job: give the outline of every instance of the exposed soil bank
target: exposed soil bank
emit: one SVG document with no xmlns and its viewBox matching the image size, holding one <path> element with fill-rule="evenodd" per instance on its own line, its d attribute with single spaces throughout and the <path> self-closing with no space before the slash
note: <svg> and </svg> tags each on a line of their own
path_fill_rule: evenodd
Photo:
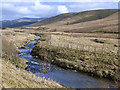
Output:
<svg viewBox="0 0 120 90">
<path fill-rule="evenodd" d="M 97 76 L 101 78 L 103 77 L 106 78 L 116 81 L 120 82 L 120 76 L 118 60 L 118 56 L 113 53 L 106 53 L 94 52 L 84 51 L 80 51 L 75 49 L 71 49 L 62 47 L 58 47 L 50 45 L 47 45 L 49 44 L 45 42 L 47 41 L 49 36 L 47 35 L 39 35 L 41 36 L 40 40 L 37 41 L 37 43 L 35 43 L 35 46 L 30 54 L 37 58 L 40 58 L 41 60 L 45 60 L 51 63 L 59 66 L 66 69 L 73 69 L 79 71 L 85 72 L 93 76 Z"/>
</svg>

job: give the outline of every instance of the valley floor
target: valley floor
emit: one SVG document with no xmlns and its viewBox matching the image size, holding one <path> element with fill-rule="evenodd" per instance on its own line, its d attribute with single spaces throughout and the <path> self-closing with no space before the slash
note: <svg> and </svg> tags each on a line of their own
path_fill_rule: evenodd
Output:
<svg viewBox="0 0 120 90">
<path fill-rule="evenodd" d="M 93 76 L 97 76 L 101 78 L 103 77 L 111 79 L 115 81 L 120 81 L 120 76 L 118 60 L 118 39 L 106 38 L 89 37 L 85 37 L 81 36 L 82 37 L 77 37 L 69 36 L 64 34 L 64 35 L 57 34 L 57 35 L 49 33 L 50 34 L 38 34 L 41 36 L 40 40 L 38 40 L 33 49 L 31 54 L 37 58 L 40 58 L 41 60 L 45 60 L 51 63 L 67 69 L 73 69 L 79 71 L 85 72 Z"/>
</svg>

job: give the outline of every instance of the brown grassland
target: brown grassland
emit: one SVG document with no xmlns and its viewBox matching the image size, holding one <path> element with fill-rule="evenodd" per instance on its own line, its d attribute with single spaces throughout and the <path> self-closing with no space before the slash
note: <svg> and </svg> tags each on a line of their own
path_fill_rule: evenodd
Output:
<svg viewBox="0 0 120 90">
<path fill-rule="evenodd" d="M 2 58 L 0 59 L 1 63 L 0 66 L 1 64 L 1 71 L 0 69 L 1 79 L 0 84 L 1 88 L 60 88 L 64 87 L 59 84 L 51 80 L 45 80 L 45 81 L 41 78 L 36 76 L 30 72 L 26 71 L 25 69 L 27 66 L 27 60 L 24 59 L 19 57 L 18 54 L 19 53 L 20 53 L 19 49 L 17 48 L 23 47 L 29 43 L 30 41 L 35 39 L 35 35 L 31 34 L 24 33 L 18 32 L 17 33 L 13 31 L 11 31 L 10 29 L 5 31 L 5 29 L 2 33 L 4 34 L 1 36 L 0 36 L 2 39 Z M 10 32 L 12 33 L 7 33 Z"/>
<path fill-rule="evenodd" d="M 69 36 L 63 35 L 43 34 L 38 34 L 41 36 L 40 40 L 39 40 L 35 43 L 35 47 L 33 49 L 31 54 L 37 58 L 39 58 L 42 60 L 46 60 L 51 63 L 67 69 L 73 69 L 79 71 L 85 72 L 93 76 L 97 76 L 101 78 L 103 77 L 111 79 L 115 81 L 120 81 L 119 63 L 118 58 L 118 39 L 106 38 L 85 37 L 82 36 L 78 38 L 78 37 Z"/>
<path fill-rule="evenodd" d="M 115 9 L 116 10 L 112 9 L 108 10 L 98 10 L 88 11 L 77 13 L 70 13 L 64 14 L 49 18 L 44 20 L 24 27 L 11 29 L 7 28 L 1 31 L 5 34 L 2 35 L 3 40 L 2 57 L 2 74 L 3 72 L 2 79 L 2 86 L 5 87 L 16 87 L 14 88 L 23 87 L 32 87 L 30 88 L 37 87 L 53 87 L 57 88 L 62 86 L 55 82 L 46 80 L 45 82 L 39 77 L 37 77 L 30 72 L 25 71 L 24 69 L 26 66 L 26 60 L 19 57 L 13 58 L 14 53 L 20 53 L 18 48 L 23 47 L 30 42 L 30 41 L 35 39 L 35 35 L 39 35 L 40 39 L 35 43 L 35 47 L 33 49 L 31 53 L 35 58 L 39 58 L 66 69 L 71 69 L 89 74 L 89 75 L 102 78 L 106 78 L 112 80 L 116 82 L 120 82 L 120 74 L 119 53 L 119 33 L 118 29 L 119 25 L 118 20 L 118 15 L 119 11 Z"/>
</svg>

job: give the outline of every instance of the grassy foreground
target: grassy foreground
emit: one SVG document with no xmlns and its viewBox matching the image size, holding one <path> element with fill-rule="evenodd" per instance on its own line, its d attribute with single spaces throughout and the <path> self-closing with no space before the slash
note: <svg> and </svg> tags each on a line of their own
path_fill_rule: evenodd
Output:
<svg viewBox="0 0 120 90">
<path fill-rule="evenodd" d="M 2 71 L 3 69 L 2 74 L 2 86 L 6 88 L 58 88 L 63 87 L 55 82 L 49 80 L 43 81 L 42 78 L 36 76 L 30 72 L 28 72 L 23 69 L 17 68 L 12 64 L 9 62 L 6 63 L 5 60 L 2 60 L 2 66 L 3 64 Z"/>
<path fill-rule="evenodd" d="M 106 50 L 104 51 L 101 51 L 105 49 L 104 48 L 98 51 L 95 48 L 95 51 L 91 51 L 91 49 L 88 50 L 84 49 L 79 49 L 79 47 L 77 48 L 72 48 L 68 46 L 60 44 L 58 44 L 61 40 L 61 38 L 59 38 L 60 41 L 57 42 L 55 39 L 58 37 L 56 35 L 56 38 L 53 38 L 52 35 L 43 34 L 39 35 L 41 36 L 40 40 L 37 41 L 37 43 L 35 43 L 35 47 L 33 49 L 31 54 L 37 58 L 40 58 L 41 60 L 45 60 L 53 64 L 57 65 L 66 69 L 73 69 L 79 71 L 85 72 L 93 76 L 97 76 L 101 78 L 103 77 L 108 78 L 115 81 L 120 81 L 120 76 L 119 67 L 118 56 L 116 52 L 110 52 Z M 67 38 L 66 36 L 63 41 L 62 43 L 68 43 L 68 41 L 65 41 L 65 38 Z M 97 43 L 102 43 L 102 41 L 98 41 L 97 39 Z M 51 39 L 52 42 L 49 42 L 49 39 Z M 97 44 L 96 44 L 99 47 L 101 45 Z M 95 44 L 91 44 L 91 45 L 95 45 Z M 77 42 L 79 42 L 78 39 Z M 84 40 L 83 43 L 85 43 Z M 73 41 L 74 42 L 75 38 Z M 82 39 L 83 41 L 83 38 Z M 114 44 L 113 45 L 114 47 Z"/>
<path fill-rule="evenodd" d="M 35 35 L 22 33 L 21 34 L 11 35 L 2 35 L 2 59 L 0 59 L 1 63 L 1 69 L 3 70 L 0 70 L 1 78 L 0 84 L 0 88 L 61 88 L 63 87 L 59 84 L 51 80 L 47 80 L 43 81 L 43 79 L 39 77 L 36 76 L 30 72 L 26 71 L 25 69 L 27 65 L 27 60 L 24 59 L 19 57 L 18 54 L 19 53 L 20 53 L 18 48 L 23 47 L 24 47 L 24 45 L 28 44 L 28 42 L 35 39 Z"/>
</svg>

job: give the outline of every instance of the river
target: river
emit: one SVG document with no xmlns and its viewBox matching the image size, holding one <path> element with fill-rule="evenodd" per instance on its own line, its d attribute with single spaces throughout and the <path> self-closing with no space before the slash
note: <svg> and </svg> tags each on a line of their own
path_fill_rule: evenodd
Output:
<svg viewBox="0 0 120 90">
<path fill-rule="evenodd" d="M 82 73 L 72 70 L 66 70 L 62 68 L 58 67 L 54 65 L 48 64 L 50 63 L 45 62 L 42 60 L 37 59 L 33 58 L 30 54 L 34 46 L 34 43 L 41 37 L 37 36 L 36 35 L 36 40 L 32 41 L 26 46 L 24 47 L 26 48 L 20 48 L 21 54 L 18 55 L 22 58 L 25 58 L 28 62 L 28 64 L 27 71 L 31 71 L 34 74 L 39 77 L 43 77 L 44 74 L 43 73 L 45 67 L 49 72 L 46 73 L 46 78 L 48 79 L 52 79 L 52 80 L 57 82 L 63 85 L 68 87 L 79 88 L 113 88 L 117 86 L 111 81 L 104 79 L 97 78 L 89 76 L 86 74 Z"/>
</svg>

